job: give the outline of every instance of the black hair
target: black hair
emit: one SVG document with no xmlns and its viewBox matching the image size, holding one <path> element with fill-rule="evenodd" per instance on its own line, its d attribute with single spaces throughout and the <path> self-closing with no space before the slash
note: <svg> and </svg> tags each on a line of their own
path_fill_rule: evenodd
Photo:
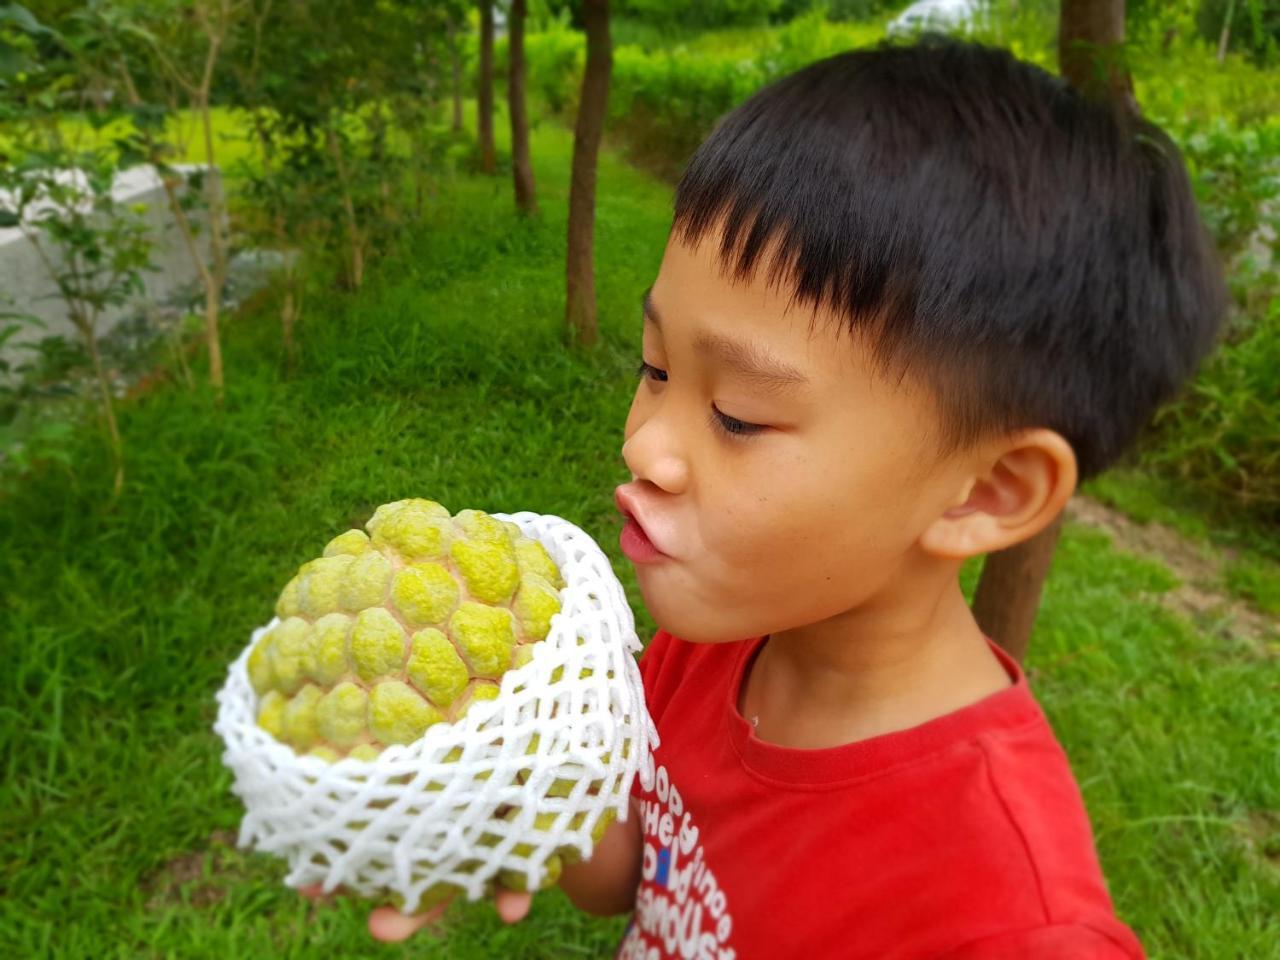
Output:
<svg viewBox="0 0 1280 960">
<path fill-rule="evenodd" d="M 879 369 L 914 370 L 938 406 L 937 459 L 993 437 L 1027 427 L 1050 427 L 1071 443 L 1081 481 L 1101 472 L 1129 447 L 1155 410 L 1177 393 L 1215 343 L 1228 301 L 1220 262 L 1196 207 L 1179 149 L 1157 125 L 1074 91 L 1063 80 L 996 47 L 927 34 L 909 46 L 891 41 L 816 61 L 765 86 L 722 118 L 688 161 L 675 192 L 673 228 L 690 247 L 719 227 L 719 264 L 736 279 L 750 277 L 764 249 L 777 242 L 768 281 L 788 280 L 793 300 L 829 306 L 846 328 L 864 335 Z"/>
</svg>

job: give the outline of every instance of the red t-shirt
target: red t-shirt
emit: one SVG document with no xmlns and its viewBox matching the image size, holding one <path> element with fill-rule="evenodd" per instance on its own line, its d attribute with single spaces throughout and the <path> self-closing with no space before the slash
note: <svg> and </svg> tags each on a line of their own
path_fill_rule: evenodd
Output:
<svg viewBox="0 0 1280 960">
<path fill-rule="evenodd" d="M 1083 799 L 1065 756 L 1018 663 L 987 638 L 1014 684 L 968 706 L 913 727 L 834 747 L 813 750 L 785 748 L 759 740 L 736 707 L 745 665 L 763 643 L 763 636 L 726 644 L 696 645 L 659 630 L 639 661 L 648 707 L 659 733 L 653 791 L 635 779 L 632 794 L 643 802 L 644 862 L 634 913 L 617 952 L 617 958 L 768 958 L 914 960 L 1144 960 L 1143 948 L 1133 932 L 1117 919 L 1101 871 Z"/>
</svg>

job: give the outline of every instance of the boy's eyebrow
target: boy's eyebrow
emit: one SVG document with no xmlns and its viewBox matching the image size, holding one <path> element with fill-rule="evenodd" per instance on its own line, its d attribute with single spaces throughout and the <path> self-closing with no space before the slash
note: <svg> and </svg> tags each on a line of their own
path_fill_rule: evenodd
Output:
<svg viewBox="0 0 1280 960">
<path fill-rule="evenodd" d="M 694 346 L 699 353 L 710 353 L 737 372 L 741 378 L 766 391 L 781 392 L 809 384 L 809 378 L 797 368 L 773 356 L 759 344 L 749 341 L 738 341 L 718 334 L 703 332 L 695 339 Z M 652 301 L 651 286 L 645 290 L 641 302 L 643 318 L 652 323 L 661 332 L 661 321 Z"/>
</svg>

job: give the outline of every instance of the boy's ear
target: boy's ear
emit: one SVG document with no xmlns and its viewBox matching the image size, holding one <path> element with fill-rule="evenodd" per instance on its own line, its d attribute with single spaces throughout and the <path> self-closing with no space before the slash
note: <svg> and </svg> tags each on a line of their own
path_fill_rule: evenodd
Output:
<svg viewBox="0 0 1280 960">
<path fill-rule="evenodd" d="M 1077 481 L 1077 464 L 1071 445 L 1057 432 L 1044 428 L 1035 428 L 1013 434 L 977 461 L 954 505 L 948 509 L 922 532 L 918 543 L 929 554 L 963 560 L 971 556 L 995 552 L 1029 539 L 1051 523 L 1073 494 Z"/>
</svg>

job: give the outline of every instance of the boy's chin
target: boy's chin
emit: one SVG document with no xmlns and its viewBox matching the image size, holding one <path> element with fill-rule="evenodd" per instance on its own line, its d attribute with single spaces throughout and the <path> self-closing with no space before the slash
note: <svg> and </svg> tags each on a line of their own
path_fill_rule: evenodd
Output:
<svg viewBox="0 0 1280 960">
<path fill-rule="evenodd" d="M 751 635 L 746 633 L 708 632 L 706 618 L 684 617 L 665 617 L 653 614 L 654 622 L 658 629 L 687 642 L 700 645 L 712 645 L 723 644 L 742 640 Z M 653 607 L 646 602 L 646 608 L 653 612 Z"/>
</svg>

